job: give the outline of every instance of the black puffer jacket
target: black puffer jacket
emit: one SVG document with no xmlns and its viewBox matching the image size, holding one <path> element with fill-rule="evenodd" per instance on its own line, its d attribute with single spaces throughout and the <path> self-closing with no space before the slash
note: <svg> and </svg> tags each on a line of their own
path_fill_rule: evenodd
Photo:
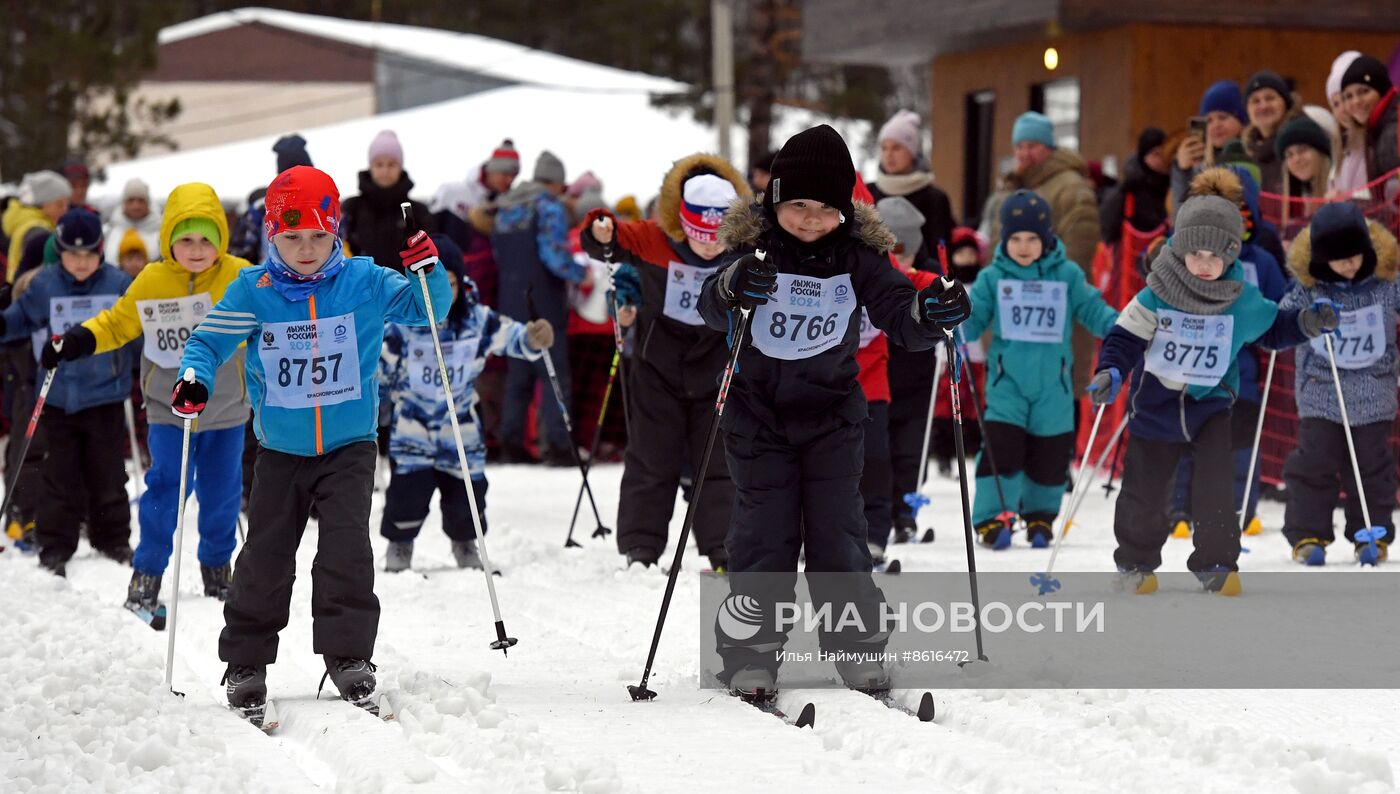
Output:
<svg viewBox="0 0 1400 794">
<path fill-rule="evenodd" d="M 405 170 L 396 184 L 386 189 L 375 185 L 368 170 L 359 172 L 360 195 L 347 198 L 342 205 L 343 217 L 341 235 L 350 247 L 353 254 L 372 257 L 377 264 L 402 272 L 402 265 L 398 252 L 403 248 L 405 230 L 400 204 L 408 199 L 413 183 Z M 414 216 L 420 229 L 432 233 L 436 231 L 436 220 L 424 204 L 412 201 Z"/>
</svg>

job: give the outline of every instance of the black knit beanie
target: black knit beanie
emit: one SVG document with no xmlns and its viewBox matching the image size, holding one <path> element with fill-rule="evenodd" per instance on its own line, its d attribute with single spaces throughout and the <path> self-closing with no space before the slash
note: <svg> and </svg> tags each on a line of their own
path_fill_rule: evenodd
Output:
<svg viewBox="0 0 1400 794">
<path fill-rule="evenodd" d="M 1362 54 L 1354 60 L 1344 73 L 1341 82 L 1341 88 L 1344 92 L 1348 86 L 1355 84 L 1361 84 L 1369 86 L 1383 96 L 1390 91 L 1392 85 L 1386 65 L 1379 60 L 1371 56 Z"/>
<path fill-rule="evenodd" d="M 1136 153 L 1137 159 L 1141 163 L 1147 154 L 1153 149 L 1164 145 L 1167 137 L 1164 131 L 1156 127 L 1147 127 L 1140 133 L 1137 144 Z"/>
<path fill-rule="evenodd" d="M 1360 282 L 1375 272 L 1377 257 L 1370 235 L 1366 219 L 1359 208 L 1351 202 L 1336 202 L 1323 205 L 1315 214 L 1310 224 L 1310 250 L 1309 273 L 1321 281 L 1336 282 L 1344 279 L 1330 268 L 1329 262 L 1362 255 L 1364 262 L 1352 281 Z"/>
<path fill-rule="evenodd" d="M 771 178 L 763 203 L 770 208 L 781 202 L 802 199 L 817 201 L 838 209 L 848 221 L 853 215 L 852 193 L 855 182 L 855 170 L 847 145 L 838 132 L 828 125 L 824 124 L 802 131 L 790 138 L 775 156 L 770 170 Z"/>
<path fill-rule="evenodd" d="M 1250 95 L 1261 89 L 1272 89 L 1284 100 L 1286 109 L 1291 108 L 1293 103 L 1292 93 L 1286 81 L 1278 74 L 1269 70 L 1261 70 L 1250 77 L 1246 83 L 1243 94 L 1247 105 Z"/>
</svg>

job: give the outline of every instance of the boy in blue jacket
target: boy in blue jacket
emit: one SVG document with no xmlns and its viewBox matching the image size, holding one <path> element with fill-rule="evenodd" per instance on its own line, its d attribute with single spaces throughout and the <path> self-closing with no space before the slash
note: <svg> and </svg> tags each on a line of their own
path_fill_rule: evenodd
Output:
<svg viewBox="0 0 1400 794">
<path fill-rule="evenodd" d="M 131 357 L 125 348 L 79 362 L 67 362 L 56 370 L 41 422 L 48 449 L 40 469 L 40 495 L 36 516 L 36 539 L 40 548 L 40 565 L 57 575 L 66 576 L 66 563 L 77 549 L 80 523 L 87 521 L 89 542 L 101 554 L 124 564 L 131 563 L 130 516 L 124 456 L 125 432 L 122 403 L 131 390 Z M 40 270 L 22 296 L 0 315 L 0 342 L 33 336 L 36 357 L 46 341 L 112 306 L 132 281 L 122 270 L 104 262 L 101 220 L 88 209 L 76 208 L 67 211 L 59 220 L 53 237 L 61 265 Z M 58 362 L 44 361 L 39 377 L 41 381 Z"/>
<path fill-rule="evenodd" d="M 220 658 L 229 663 L 225 676 L 229 704 L 238 709 L 258 708 L 266 699 L 266 665 L 276 660 L 278 632 L 287 624 L 297 547 L 314 501 L 318 510 L 320 538 L 312 576 L 313 646 L 325 659 L 327 673 L 344 699 L 372 709 L 375 680 L 371 661 L 379 617 L 368 528 L 376 454 L 378 399 L 376 373 L 386 322 L 425 326 L 428 317 L 417 273 L 426 272 L 434 307 L 449 308 L 452 298 L 446 275 L 434 266 L 438 251 L 424 232 L 413 235 L 400 253 L 408 278 L 365 257 L 345 258 L 337 232 L 341 217 L 338 191 L 329 176 L 310 166 L 296 166 L 281 173 L 267 189 L 264 229 L 270 243 L 264 264 L 242 269 L 213 310 L 192 334 L 179 366 L 184 374 L 172 393 L 172 409 L 182 417 L 196 417 L 206 404 L 218 367 L 247 341 L 246 375 L 260 446 L 248 510 L 249 534 L 237 560 L 220 643 Z"/>
<path fill-rule="evenodd" d="M 1293 548 L 1294 560 L 1307 565 L 1324 565 L 1327 546 L 1335 539 L 1332 518 L 1339 491 L 1345 493 L 1345 538 L 1353 542 L 1357 561 L 1373 565 L 1385 560 L 1396 533 L 1392 517 L 1396 502 L 1396 465 L 1390 436 L 1397 412 L 1396 273 L 1400 258 L 1395 237 L 1374 221 L 1368 221 L 1353 203 L 1332 203 L 1320 208 L 1289 250 L 1289 264 L 1298 281 L 1281 303 L 1281 308 L 1297 308 L 1325 299 L 1340 308 L 1340 337 L 1334 340 L 1334 352 L 1371 522 L 1385 529 L 1385 537 L 1373 545 L 1355 540 L 1356 531 L 1365 528 L 1330 365 L 1323 339 L 1298 349 L 1295 360 L 1295 394 L 1300 422 L 1297 448 L 1290 453 L 1284 466 L 1287 500 L 1283 533 Z"/>
<path fill-rule="evenodd" d="M 1248 343 L 1276 350 L 1296 345 L 1337 327 L 1337 313 L 1328 305 L 1284 311 L 1245 281 L 1238 260 L 1245 228 L 1237 205 L 1218 195 L 1192 196 L 1178 211 L 1174 232 L 1149 271 L 1146 287 L 1129 303 L 1104 341 L 1096 372 L 1087 390 L 1097 406 L 1113 401 L 1126 373 L 1133 373 L 1128 441 L 1121 492 L 1115 507 L 1116 562 L 1124 587 L 1144 594 L 1156 591 L 1155 569 L 1161 565 L 1161 550 L 1170 532 L 1165 512 L 1178 461 L 1185 452 L 1194 455 L 1191 513 L 1195 523 L 1194 550 L 1187 563 L 1208 592 L 1237 596 L 1241 590 L 1237 563 L 1240 550 L 1240 528 L 1233 518 L 1230 424 L 1231 406 L 1239 390 L 1238 353 Z"/>
<path fill-rule="evenodd" d="M 1065 478 L 1074 449 L 1073 351 L 1070 340 L 1073 321 L 1077 321 L 1097 337 L 1106 335 L 1118 314 L 1087 281 L 1081 267 L 1066 257 L 1064 244 L 1053 234 L 1050 203 L 1032 191 L 1021 189 L 1006 199 L 1000 210 L 1001 241 L 990 264 L 972 286 L 972 314 L 960 331 L 965 339 L 974 340 L 990 327 L 993 336 L 988 352 L 985 421 L 990 458 L 996 460 L 999 491 L 986 449 L 978 457 L 973 518 L 981 543 L 1001 551 L 1010 545 L 1012 529 L 1001 517 L 1001 495 L 1006 498 L 1006 510 L 1019 512 L 1025 521 L 1030 545 L 1042 549 L 1051 543 L 1054 522 L 1065 492 Z"/>
<path fill-rule="evenodd" d="M 389 447 L 392 475 L 387 489 L 380 533 L 389 541 L 385 572 L 400 572 L 410 568 L 414 542 L 429 511 L 432 494 L 439 492 L 444 525 L 458 568 L 482 568 L 475 544 L 478 528 L 474 526 L 432 340 L 433 329 L 388 324 L 379 369 L 381 396 L 393 406 Z M 467 277 L 460 249 L 449 237 L 434 234 L 455 298 L 450 310 L 441 310 L 437 332 L 449 372 L 455 405 L 470 468 L 477 509 L 485 523 L 486 449 L 473 409 L 477 402 L 475 384 L 490 355 L 506 355 L 528 361 L 539 360 L 553 343 L 553 328 L 546 319 L 536 319 L 524 325 L 478 302 L 477 285 Z"/>
</svg>

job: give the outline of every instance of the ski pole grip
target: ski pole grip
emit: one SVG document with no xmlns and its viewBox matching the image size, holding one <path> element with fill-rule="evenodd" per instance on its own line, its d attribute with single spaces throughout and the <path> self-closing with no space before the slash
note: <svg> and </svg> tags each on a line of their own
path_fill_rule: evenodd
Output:
<svg viewBox="0 0 1400 794">
<path fill-rule="evenodd" d="M 531 322 L 539 319 L 539 315 L 533 297 L 533 290 L 532 286 L 527 286 L 525 293 L 528 317 Z"/>
<path fill-rule="evenodd" d="M 196 381 L 196 375 L 193 367 L 185 368 L 182 379 L 186 382 L 193 383 Z"/>
<path fill-rule="evenodd" d="M 412 203 L 408 201 L 400 203 L 400 209 L 404 220 L 405 238 L 412 237 L 418 230 L 417 220 L 412 211 Z"/>
<path fill-rule="evenodd" d="M 52 336 L 52 342 L 55 352 L 61 352 L 63 345 L 63 337 L 57 333 Z"/>
</svg>

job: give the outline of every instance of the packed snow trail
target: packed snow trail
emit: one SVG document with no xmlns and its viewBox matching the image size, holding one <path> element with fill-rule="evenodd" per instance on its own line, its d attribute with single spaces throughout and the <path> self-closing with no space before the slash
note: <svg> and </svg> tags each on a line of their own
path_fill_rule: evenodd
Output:
<svg viewBox="0 0 1400 794">
<path fill-rule="evenodd" d="M 481 573 L 456 570 L 435 509 L 416 545 L 413 572 L 375 577 L 383 612 L 376 655 L 380 685 L 399 715 L 387 724 L 337 700 L 330 687 L 315 701 L 323 664 L 312 652 L 308 576 L 317 541 L 314 523 L 301 546 L 291 617 L 267 682 L 284 724 L 267 737 L 223 707 L 216 639 L 223 624 L 219 602 L 202 596 L 193 536 L 186 539 L 175 686 L 188 697 L 170 697 L 160 685 L 165 638 L 120 609 L 130 572 L 82 547 L 69 567 L 70 582 L 56 581 L 12 549 L 0 555 L 0 593 L 12 607 L 0 614 L 0 762 L 5 791 L 78 791 L 104 788 L 164 791 L 543 791 L 768 791 L 800 781 L 805 791 L 845 791 L 864 786 L 927 791 L 1223 791 L 1376 792 L 1392 790 L 1400 737 L 1391 691 L 936 690 L 938 717 L 929 725 L 846 690 L 784 691 L 778 706 L 795 713 L 807 700 L 817 704 L 817 728 L 798 731 L 698 682 L 698 576 L 705 561 L 689 550 L 652 679 L 657 701 L 633 704 L 625 689 L 640 673 L 666 578 L 656 570 L 626 569 L 610 542 L 582 538 L 584 549 L 562 549 L 578 473 L 567 469 L 491 466 L 488 511 L 503 614 L 519 643 L 507 659 L 488 648 L 494 634 Z M 928 487 L 934 503 L 920 514 L 938 529 L 938 543 L 891 547 L 907 571 L 964 571 L 956 481 L 938 479 Z M 1111 571 L 1112 504 L 1092 491 L 1061 550 L 1060 570 Z M 1242 557 L 1246 598 L 1251 570 L 1295 570 L 1286 543 L 1273 531 L 1244 541 L 1252 551 Z M 1035 571 L 1048 552 L 1030 550 L 1021 537 L 1008 552 L 977 551 L 981 571 Z M 605 522 L 614 518 L 620 466 L 599 466 L 591 474 Z M 1165 570 L 1184 570 L 1190 541 L 1172 540 L 1165 551 Z M 1266 501 L 1261 508 L 1266 526 L 1278 527 L 1283 506 Z M 377 493 L 372 536 L 381 565 Z M 913 707 L 917 691 L 894 693 Z M 1165 594 L 1190 605 L 1193 594 Z M 671 522 L 677 536 L 682 508 Z"/>
</svg>

